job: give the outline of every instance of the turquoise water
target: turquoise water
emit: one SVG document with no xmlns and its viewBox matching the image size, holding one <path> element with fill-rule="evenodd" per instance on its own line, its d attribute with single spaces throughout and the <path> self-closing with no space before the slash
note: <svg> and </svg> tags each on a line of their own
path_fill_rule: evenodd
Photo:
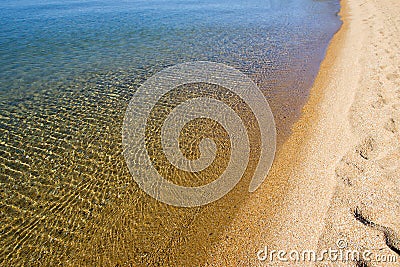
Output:
<svg viewBox="0 0 400 267">
<path fill-rule="evenodd" d="M 184 210 L 175 209 L 156 202 L 143 193 L 131 179 L 121 153 L 121 130 L 124 113 L 129 101 L 136 89 L 146 78 L 168 66 L 188 61 L 205 60 L 224 63 L 240 70 L 255 81 L 270 103 L 278 128 L 278 140 L 282 143 L 305 101 L 330 39 L 340 26 L 338 15 L 339 5 L 337 0 L 295 0 L 203 1 L 113 1 L 109 0 L 89 1 L 14 1 L 2 0 L 0 4 L 0 225 L 0 264 L 45 265 L 65 264 L 80 265 L 152 264 L 165 265 L 185 247 L 215 242 L 243 199 L 230 199 L 229 205 L 211 206 L 202 209 Z M 203 234 L 199 227 L 190 223 L 193 216 L 200 219 L 214 216 L 219 225 L 203 223 L 216 234 Z M 194 263 L 201 263 L 206 256 L 195 247 L 184 252 L 191 254 Z"/>
</svg>

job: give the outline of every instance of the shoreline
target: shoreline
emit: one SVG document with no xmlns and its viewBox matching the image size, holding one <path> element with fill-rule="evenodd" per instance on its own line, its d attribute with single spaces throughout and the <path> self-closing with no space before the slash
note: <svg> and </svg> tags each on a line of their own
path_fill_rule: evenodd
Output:
<svg viewBox="0 0 400 267">
<path fill-rule="evenodd" d="M 307 208 L 314 208 L 314 215 L 323 217 L 334 191 L 334 182 L 331 181 L 330 187 L 319 194 L 321 196 L 328 194 L 325 199 L 323 208 L 307 204 L 302 197 L 304 193 L 312 191 L 307 183 L 307 178 L 313 175 L 309 174 L 299 179 L 299 174 L 305 174 L 307 168 L 304 164 L 312 164 L 316 161 L 308 155 L 310 147 L 308 143 L 315 143 L 316 135 L 316 129 L 324 112 L 324 100 L 327 92 L 332 91 L 326 86 L 332 81 L 328 77 L 338 60 L 337 56 L 343 48 L 348 29 L 349 19 L 347 2 L 341 0 L 340 16 L 343 23 L 339 30 L 335 33 L 330 42 L 313 85 L 310 91 L 308 100 L 302 109 L 300 119 L 292 125 L 291 134 L 279 150 L 269 174 L 264 183 L 251 197 L 227 232 L 231 234 L 236 233 L 229 243 L 222 239 L 222 244 L 218 246 L 214 255 L 228 255 L 241 264 L 248 265 L 267 264 L 256 259 L 256 252 L 266 246 L 272 249 L 315 249 L 324 224 L 323 219 L 316 220 L 312 224 L 308 218 L 297 219 L 299 214 L 310 214 Z M 314 189 L 323 186 L 318 179 L 314 181 Z M 239 253 L 231 247 L 244 247 L 244 251 Z M 246 236 L 240 236 L 244 229 L 251 229 Z M 214 259 L 210 266 L 219 261 Z M 302 228 L 308 228 L 308 231 L 301 231 Z M 296 242 L 301 239 L 305 242 Z M 292 214 L 297 214 L 294 219 Z M 302 182 L 300 187 L 298 182 Z"/>
<path fill-rule="evenodd" d="M 320 235 L 325 227 L 325 218 L 337 185 L 334 173 L 334 167 L 336 163 L 353 144 L 351 128 L 345 117 L 353 102 L 355 95 L 355 90 L 346 90 L 342 85 L 347 85 L 346 81 L 339 81 L 343 75 L 341 66 L 352 63 L 346 59 L 346 47 L 354 46 L 354 40 L 350 36 L 350 27 L 354 27 L 354 22 L 350 17 L 351 10 L 347 0 L 340 0 L 341 8 L 338 14 L 342 21 L 342 25 L 332 38 L 310 92 L 309 99 L 302 109 L 301 118 L 292 126 L 292 133 L 284 147 L 280 160 L 285 162 L 289 160 L 293 162 L 285 167 L 282 172 L 277 173 L 281 176 L 289 176 L 287 191 L 280 205 L 281 209 L 275 214 L 271 224 L 274 234 L 268 243 L 276 249 L 305 251 L 304 250 L 317 250 Z M 308 264 L 302 262 L 298 266 L 304 266 Z M 349 88 L 356 88 L 350 86 L 352 82 L 348 81 Z M 341 141 L 336 140 L 336 136 L 340 136 Z M 292 153 L 296 155 L 293 157 L 287 157 Z M 356 70 L 353 74 L 358 77 Z"/>
<path fill-rule="evenodd" d="M 336 242 L 341 238 L 349 243 L 349 248 L 359 251 L 374 247 L 376 252 L 384 246 L 389 254 L 398 254 L 400 246 L 400 226 L 396 214 L 384 207 L 389 206 L 400 214 L 399 184 L 389 178 L 400 170 L 400 138 L 398 131 L 400 116 L 400 94 L 398 78 L 400 61 L 397 55 L 399 39 L 394 33 L 400 21 L 393 20 L 400 7 L 394 0 L 363 2 L 359 0 L 341 0 L 340 14 L 343 24 L 331 40 L 310 93 L 309 98 L 302 110 L 300 119 L 293 125 L 291 134 L 283 145 L 265 182 L 249 199 L 226 232 L 230 239 L 221 241 L 213 251 L 214 259 L 209 261 L 209 266 L 215 266 L 215 262 L 234 263 L 245 266 L 284 266 L 283 262 L 257 261 L 256 253 L 266 246 L 271 250 L 321 251 L 330 248 L 337 248 Z M 381 111 L 374 109 L 374 105 L 383 106 L 389 101 L 393 104 L 391 110 L 382 115 L 385 121 L 383 127 L 375 114 Z M 289 262 L 287 266 L 302 266 L 315 265 L 311 262 Z M 369 175 L 374 183 L 369 185 L 359 181 L 365 175 Z M 370 167 L 381 160 L 390 161 L 384 166 Z M 382 63 L 383 53 L 387 53 L 386 65 L 376 66 Z M 369 206 L 371 195 L 381 196 Z M 373 29 L 377 25 L 382 36 L 377 36 Z M 350 267 L 364 262 L 346 262 Z M 384 69 L 391 65 L 394 73 L 389 73 Z M 380 76 L 386 76 L 388 81 L 381 81 Z M 362 99 L 368 90 L 369 98 Z M 388 171 L 393 164 L 398 167 Z M 391 199 L 399 200 L 394 204 Z M 387 189 L 388 185 L 396 189 Z M 390 50 L 394 44 L 397 48 Z"/>
</svg>

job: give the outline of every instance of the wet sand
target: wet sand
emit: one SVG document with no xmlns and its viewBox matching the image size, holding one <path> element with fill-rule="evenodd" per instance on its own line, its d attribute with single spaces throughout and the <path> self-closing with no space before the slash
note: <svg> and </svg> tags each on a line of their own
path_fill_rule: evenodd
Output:
<svg viewBox="0 0 400 267">
<path fill-rule="evenodd" d="M 293 133 L 283 146 L 264 185 L 252 195 L 226 231 L 226 238 L 217 245 L 208 262 L 209 266 L 229 265 L 246 266 L 304 266 L 316 264 L 306 261 L 298 262 L 266 261 L 258 261 L 256 253 L 267 245 L 270 250 L 300 251 L 309 250 L 320 251 L 331 248 L 337 249 L 337 240 L 344 240 L 346 248 L 361 252 L 368 250 L 375 254 L 397 256 L 397 263 L 367 262 L 360 259 L 340 262 L 341 266 L 398 266 L 400 259 L 400 226 L 398 218 L 400 211 L 399 177 L 400 159 L 400 134 L 398 130 L 400 118 L 400 58 L 399 53 L 400 2 L 394 0 L 380 1 L 342 0 L 341 14 L 344 24 L 332 40 L 301 118 L 293 127 Z M 321 266 L 337 266 L 337 262 L 320 262 Z"/>
</svg>

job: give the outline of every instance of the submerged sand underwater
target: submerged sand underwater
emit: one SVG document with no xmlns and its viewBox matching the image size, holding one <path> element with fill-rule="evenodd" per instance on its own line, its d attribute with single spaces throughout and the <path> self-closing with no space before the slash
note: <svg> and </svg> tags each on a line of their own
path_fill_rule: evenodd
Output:
<svg viewBox="0 0 400 267">
<path fill-rule="evenodd" d="M 394 0 L 379 1 L 343 0 L 342 16 L 345 24 L 333 41 L 299 121 L 290 129 L 298 117 L 329 40 L 339 25 L 335 14 L 337 1 L 305 1 L 254 1 L 247 11 L 227 2 L 222 6 L 177 6 L 171 13 L 170 6 L 163 6 L 166 16 L 151 7 L 117 12 L 124 23 L 129 26 L 130 12 L 156 12 L 143 19 L 145 26 L 137 32 L 144 42 L 131 44 L 123 39 L 133 34 L 129 27 L 124 28 L 123 35 L 111 30 L 101 38 L 101 49 L 94 45 L 99 41 L 90 21 L 84 19 L 91 11 L 99 18 L 110 19 L 113 8 L 74 6 L 68 16 L 58 14 L 62 8 L 43 5 L 37 10 L 45 10 L 47 30 L 36 29 L 30 40 L 35 45 L 15 44 L 12 40 L 28 40 L 19 34 L 9 36 L 1 45 L 5 60 L 1 67 L 1 114 L 0 263 L 12 265 L 79 265 L 124 266 L 151 265 L 271 266 L 297 263 L 260 262 L 255 253 L 266 245 L 274 249 L 308 249 L 321 250 L 336 246 L 339 239 L 346 240 L 346 247 L 362 252 L 368 250 L 376 255 L 397 256 L 397 262 L 368 262 L 364 260 L 353 260 L 339 263 L 344 266 L 399 266 L 399 164 L 400 160 L 399 111 L 399 3 Z M 164 205 L 142 192 L 132 180 L 121 153 L 121 127 L 125 109 L 136 88 L 147 78 L 165 67 L 190 60 L 210 60 L 226 63 L 244 72 L 256 82 L 270 102 L 277 122 L 281 148 L 271 173 L 261 188 L 253 194 L 248 194 L 248 184 L 256 162 L 251 163 L 239 185 L 221 200 L 204 207 L 185 209 Z M 77 12 L 83 12 L 64 37 L 58 36 L 56 20 L 52 20 L 53 11 L 66 21 Z M 76 61 L 70 60 L 68 44 L 83 51 L 85 56 Z M 75 42 L 80 23 L 88 23 L 90 31 L 81 33 L 86 39 L 84 43 Z M 178 17 L 183 14 L 194 17 L 195 27 L 181 23 Z M 84 68 L 93 67 L 90 71 L 75 70 L 64 76 L 57 75 L 74 65 Z M 50 54 L 52 41 L 66 44 Z M 42 40 L 46 40 L 43 51 L 36 46 Z M 157 27 L 165 18 L 172 24 Z M 116 20 L 105 29 L 113 29 L 120 21 Z M 41 20 L 34 17 L 24 23 L 36 23 Z M 120 54 L 114 53 L 112 47 L 120 47 Z M 60 69 L 49 67 L 58 61 Z M 13 8 L 6 5 L 2 15 Z M 216 138 L 227 141 L 221 132 Z M 314 263 L 300 262 L 299 267 Z M 148 55 L 144 61 L 137 55 Z M 156 55 L 151 48 L 161 49 Z M 210 134 L 209 129 L 204 129 L 204 135 Z M 107 43 L 115 37 L 116 43 Z M 13 34 L 13 27 L 6 27 Z"/>
</svg>

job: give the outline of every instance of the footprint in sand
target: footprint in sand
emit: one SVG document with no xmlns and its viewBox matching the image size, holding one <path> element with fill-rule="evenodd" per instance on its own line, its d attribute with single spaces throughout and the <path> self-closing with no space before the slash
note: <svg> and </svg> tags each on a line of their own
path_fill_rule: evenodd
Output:
<svg viewBox="0 0 400 267">
<path fill-rule="evenodd" d="M 370 220 L 365 216 L 364 217 L 363 212 L 360 208 L 356 207 L 352 212 L 356 220 L 360 222 L 366 226 L 379 231 L 383 233 L 385 238 L 385 242 L 388 247 L 394 252 L 399 255 L 400 255 L 400 239 L 397 233 L 392 229 L 388 227 L 380 225 Z"/>
<path fill-rule="evenodd" d="M 384 129 L 385 129 L 390 132 L 393 133 L 397 133 L 398 129 L 397 131 L 397 125 L 396 121 L 392 118 L 390 118 L 386 123 L 384 127 Z"/>
</svg>

